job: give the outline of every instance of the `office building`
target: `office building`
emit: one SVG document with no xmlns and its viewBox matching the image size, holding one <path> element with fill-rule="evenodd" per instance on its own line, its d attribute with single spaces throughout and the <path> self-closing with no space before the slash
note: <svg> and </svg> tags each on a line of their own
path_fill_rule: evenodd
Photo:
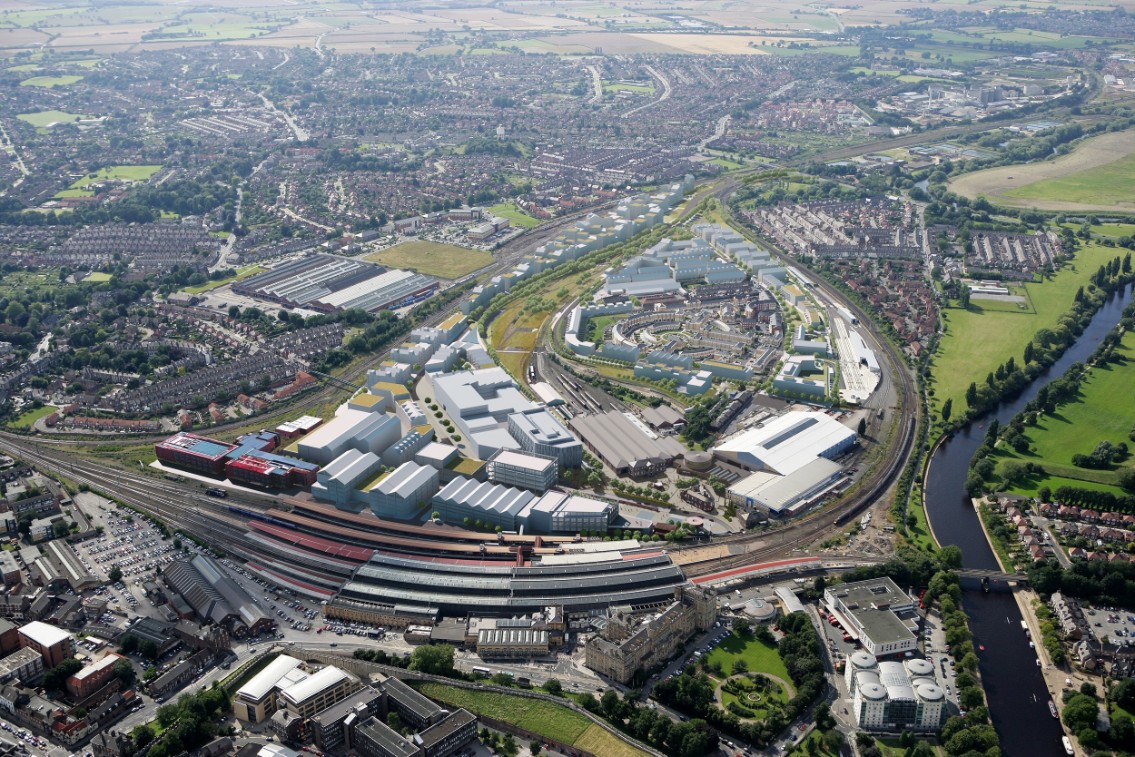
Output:
<svg viewBox="0 0 1135 757">
<path fill-rule="evenodd" d="M 935 679 L 933 662 L 920 658 L 911 658 L 903 662 L 893 661 L 880 662 L 868 652 L 858 651 L 849 658 L 845 671 L 845 681 L 852 698 L 852 714 L 858 727 L 865 730 L 899 731 L 903 730 L 936 731 L 941 728 L 948 715 L 945 693 Z"/>
<path fill-rule="evenodd" d="M 277 708 L 277 696 L 281 685 L 286 687 L 308 675 L 301 669 L 302 661 L 287 655 L 280 655 L 254 676 L 237 691 L 232 701 L 235 716 L 240 720 L 251 724 L 262 723 L 269 719 Z"/>
<path fill-rule="evenodd" d="M 582 466 L 582 445 L 545 407 L 534 407 L 508 415 L 508 431 L 524 451 L 555 458 L 561 469 Z"/>
<path fill-rule="evenodd" d="M 825 589 L 824 605 L 850 635 L 861 643 L 863 650 L 876 657 L 899 655 L 917 650 L 917 636 L 920 620 L 915 599 L 904 592 L 888 577 L 838 585 Z"/>
<path fill-rule="evenodd" d="M 286 710 L 294 717 L 305 720 L 339 702 L 361 688 L 360 682 L 353 675 L 333 666 L 328 666 L 281 690 L 279 696 L 279 707 Z"/>
<path fill-rule="evenodd" d="M 49 669 L 53 668 L 74 655 L 74 648 L 71 634 L 63 629 L 38 621 L 34 621 L 19 628 L 18 632 L 21 640 L 21 646 L 33 649 L 42 654 L 45 668 Z"/>
<path fill-rule="evenodd" d="M 489 479 L 492 483 L 540 492 L 545 492 L 557 482 L 559 468 L 558 461 L 554 457 L 506 449 L 501 449 L 487 461 L 487 471 Z"/>
</svg>

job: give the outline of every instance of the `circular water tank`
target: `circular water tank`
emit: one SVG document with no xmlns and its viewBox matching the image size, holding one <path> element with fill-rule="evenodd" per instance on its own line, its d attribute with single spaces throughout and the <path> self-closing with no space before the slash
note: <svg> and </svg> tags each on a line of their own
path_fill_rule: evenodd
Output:
<svg viewBox="0 0 1135 757">
<path fill-rule="evenodd" d="M 860 686 L 859 690 L 862 697 L 869 700 L 885 700 L 887 696 L 887 691 L 882 685 L 873 683 L 867 683 Z"/>
<path fill-rule="evenodd" d="M 757 622 L 764 623 L 772 621 L 776 615 L 776 609 L 774 605 L 759 598 L 754 598 L 747 602 L 744 608 L 744 613 Z"/>
<path fill-rule="evenodd" d="M 712 454 L 705 451 L 693 450 L 689 450 L 683 454 L 686 467 L 692 470 L 703 471 L 709 470 L 712 466 Z"/>
<path fill-rule="evenodd" d="M 925 701 L 940 701 L 944 699 L 945 695 L 941 688 L 933 684 L 926 683 L 919 685 L 916 689 L 916 693 L 921 700 Z"/>
<path fill-rule="evenodd" d="M 868 652 L 860 650 L 853 653 L 850 658 L 850 663 L 855 667 L 861 669 L 869 669 L 874 668 L 877 664 L 876 658 Z"/>
<path fill-rule="evenodd" d="M 911 677 L 933 677 L 934 671 L 934 667 L 932 663 L 925 659 L 920 658 L 912 659 L 906 661 L 906 668 Z"/>
</svg>

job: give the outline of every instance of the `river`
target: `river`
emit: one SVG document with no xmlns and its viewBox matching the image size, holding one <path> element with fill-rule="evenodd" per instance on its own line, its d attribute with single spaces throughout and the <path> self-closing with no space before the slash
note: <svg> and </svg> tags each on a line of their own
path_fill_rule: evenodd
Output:
<svg viewBox="0 0 1135 757">
<path fill-rule="evenodd" d="M 975 646 L 984 645 L 986 652 L 979 652 L 980 666 L 993 724 L 999 734 L 1002 751 L 1006 757 L 1040 757 L 1064 755 L 1061 725 L 1050 715 L 1047 704 L 1050 696 L 1036 661 L 1036 656 L 1021 628 L 1022 616 L 1011 594 L 1003 593 L 984 593 L 971 591 L 964 594 L 963 603 L 971 621 Z M 1129 287 L 1121 294 L 1113 295 L 1093 318 L 1077 342 L 1015 400 L 1000 405 L 995 413 L 961 431 L 938 447 L 930 463 L 925 490 L 928 517 L 939 543 L 956 545 L 962 549 L 964 568 L 998 569 L 998 562 L 984 535 L 977 512 L 972 507 L 964 489 L 969 462 L 981 444 L 989 420 L 994 417 L 1004 425 L 1034 397 L 1041 386 L 1062 375 L 1073 363 L 1086 360 L 1119 320 L 1134 291 Z"/>
</svg>

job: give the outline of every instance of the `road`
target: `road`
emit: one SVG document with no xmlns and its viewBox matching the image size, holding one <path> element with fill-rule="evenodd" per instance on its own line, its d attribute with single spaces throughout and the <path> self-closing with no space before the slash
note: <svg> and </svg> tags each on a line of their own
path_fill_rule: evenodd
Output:
<svg viewBox="0 0 1135 757">
<path fill-rule="evenodd" d="M 21 175 L 10 187 L 6 187 L 0 194 L 1 195 L 6 194 L 10 189 L 14 189 L 22 184 L 26 178 L 30 173 L 25 164 L 23 159 L 15 145 L 11 140 L 7 131 L 0 121 L 0 151 L 10 152 L 13 156 L 15 160 L 17 168 Z"/>
<path fill-rule="evenodd" d="M 661 73 L 650 65 L 645 65 L 644 68 L 661 84 L 662 92 L 658 99 L 652 101 L 628 111 L 622 115 L 622 119 L 627 119 L 639 112 L 662 103 L 670 98 L 672 93 L 672 88 L 668 79 Z"/>
<path fill-rule="evenodd" d="M 291 130 L 296 141 L 305 142 L 309 139 L 309 133 L 297 124 L 292 116 L 286 110 L 277 108 L 278 107 L 261 92 L 260 97 L 265 107 L 270 110 L 282 116 Z"/>
<path fill-rule="evenodd" d="M 587 68 L 591 75 L 591 79 L 593 91 L 593 95 L 587 100 L 588 104 L 596 104 L 602 101 L 603 91 L 601 75 L 596 65 L 589 65 Z"/>
</svg>

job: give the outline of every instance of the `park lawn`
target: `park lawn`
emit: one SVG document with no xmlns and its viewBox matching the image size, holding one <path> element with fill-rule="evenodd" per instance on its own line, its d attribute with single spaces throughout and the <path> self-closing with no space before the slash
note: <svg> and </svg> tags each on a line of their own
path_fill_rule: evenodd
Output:
<svg viewBox="0 0 1135 757">
<path fill-rule="evenodd" d="M 26 122 L 37 128 L 45 128 L 52 124 L 61 122 L 70 123 L 80 120 L 90 119 L 90 116 L 55 110 L 37 112 L 20 114 L 17 117 L 21 120 Z"/>
<path fill-rule="evenodd" d="M 789 753 L 789 757 L 840 757 L 838 752 L 833 753 L 824 749 L 821 735 L 818 731 L 813 730 L 804 741 L 799 744 Z"/>
<path fill-rule="evenodd" d="M 65 189 L 56 193 L 53 197 L 57 199 L 73 198 L 78 197 L 92 197 L 95 195 L 94 191 L 85 189 Z"/>
<path fill-rule="evenodd" d="M 784 681 L 791 682 L 788 671 L 775 646 L 766 645 L 754 637 L 744 638 L 732 632 L 708 656 L 710 663 L 721 663 L 721 669 L 728 673 L 732 671 L 734 662 L 739 659 L 744 659 L 750 673 L 766 673 L 779 678 Z"/>
<path fill-rule="evenodd" d="M 647 757 L 648 753 L 627 742 L 621 740 L 607 730 L 596 724 L 591 724 L 587 730 L 572 745 L 592 754 L 604 757 Z"/>
<path fill-rule="evenodd" d="M 92 272 L 83 279 L 84 282 L 95 283 L 100 283 L 112 281 L 112 275 L 104 272 Z"/>
<path fill-rule="evenodd" d="M 1135 155 L 1129 155 L 1119 160 L 1086 170 L 1028 184 L 1005 192 L 1005 196 L 1028 200 L 1045 200 L 1080 203 L 1087 205 L 1111 206 L 1130 203 L 1130 188 L 1135 180 Z"/>
<path fill-rule="evenodd" d="M 720 166 L 728 170 L 732 170 L 742 168 L 744 164 L 721 157 L 717 157 L 709 161 L 710 164 Z"/>
<path fill-rule="evenodd" d="M 20 86 L 31 87 L 53 88 L 67 86 L 81 81 L 84 77 L 77 75 L 61 75 L 59 76 L 42 76 L 32 77 L 20 82 Z"/>
<path fill-rule="evenodd" d="M 22 413 L 16 418 L 7 423 L 10 427 L 22 429 L 30 429 L 39 419 L 44 418 L 57 410 L 58 408 L 48 405 L 41 406 L 43 407 L 28 410 Z"/>
<path fill-rule="evenodd" d="M 603 82 L 603 88 L 604 92 L 627 92 L 643 94 L 653 94 L 655 89 L 653 84 L 647 85 L 642 85 L 611 82 Z"/>
<path fill-rule="evenodd" d="M 489 691 L 479 691 L 430 682 L 422 682 L 414 686 L 424 695 L 449 705 L 464 708 L 474 713 L 510 723 L 535 733 L 572 745 L 585 734 L 593 724 L 589 719 L 565 706 L 546 701 Z"/>
<path fill-rule="evenodd" d="M 424 240 L 414 240 L 399 244 L 381 251 L 367 255 L 365 259 L 394 268 L 407 269 L 452 280 L 457 279 L 490 264 L 493 258 L 490 252 Z"/>
<path fill-rule="evenodd" d="M 509 220 L 512 225 L 522 228 L 534 228 L 542 223 L 540 220 L 528 214 L 521 210 L 512 202 L 506 202 L 494 205 L 487 208 L 487 212 L 491 214 Z"/>
<path fill-rule="evenodd" d="M 985 310 L 980 301 L 972 300 L 969 311 L 952 308 L 943 310 L 946 330 L 931 362 L 934 393 L 933 402 L 937 411 L 947 398 L 953 399 L 954 416 L 960 416 L 966 409 L 964 392 L 971 382 L 979 382 L 1011 355 L 1021 361 L 1025 346 L 1040 328 L 1053 328 L 1070 307 L 1078 287 L 1087 285 L 1098 268 L 1116 256 L 1118 250 L 1093 243 L 1083 245 L 1073 260 L 1066 264 L 1050 281 L 1026 284 L 1030 300 L 1036 308 L 1036 313 Z"/>
<path fill-rule="evenodd" d="M 147 180 L 163 167 L 160 163 L 156 165 L 118 165 L 105 167 L 80 179 L 73 184 L 71 188 L 80 188 L 94 181 L 114 180 L 139 182 Z"/>
</svg>

